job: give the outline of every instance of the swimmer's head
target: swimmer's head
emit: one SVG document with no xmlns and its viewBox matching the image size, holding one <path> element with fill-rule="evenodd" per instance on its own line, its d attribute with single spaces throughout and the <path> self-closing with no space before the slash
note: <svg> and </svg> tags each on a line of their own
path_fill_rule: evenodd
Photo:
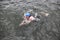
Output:
<svg viewBox="0 0 60 40">
<path fill-rule="evenodd" d="M 30 17 L 32 15 L 28 12 L 23 15 L 26 16 Z"/>
</svg>

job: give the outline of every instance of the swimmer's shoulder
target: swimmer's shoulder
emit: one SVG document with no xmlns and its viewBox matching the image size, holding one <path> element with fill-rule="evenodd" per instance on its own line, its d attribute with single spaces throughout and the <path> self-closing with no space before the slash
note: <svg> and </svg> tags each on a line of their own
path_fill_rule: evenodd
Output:
<svg viewBox="0 0 60 40">
<path fill-rule="evenodd" d="M 28 19 L 33 20 L 34 20 L 36 19 L 32 16 Z"/>
</svg>

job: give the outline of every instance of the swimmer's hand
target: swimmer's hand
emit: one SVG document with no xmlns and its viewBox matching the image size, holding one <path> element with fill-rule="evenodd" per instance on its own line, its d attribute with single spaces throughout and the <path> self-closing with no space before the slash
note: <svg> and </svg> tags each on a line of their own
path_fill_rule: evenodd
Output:
<svg viewBox="0 0 60 40">
<path fill-rule="evenodd" d="M 22 24 L 22 23 L 18 25 L 20 26 L 24 25 Z"/>
</svg>

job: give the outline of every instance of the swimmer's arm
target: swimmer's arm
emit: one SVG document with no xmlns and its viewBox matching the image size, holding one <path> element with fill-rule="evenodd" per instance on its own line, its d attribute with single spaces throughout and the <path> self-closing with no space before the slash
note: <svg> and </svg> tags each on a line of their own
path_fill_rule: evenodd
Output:
<svg viewBox="0 0 60 40">
<path fill-rule="evenodd" d="M 21 24 L 18 25 L 20 26 L 25 25 L 31 23 L 29 22 L 25 22 L 25 21 L 24 19 L 21 23 Z"/>
<path fill-rule="evenodd" d="M 25 23 L 24 19 L 19 25 L 20 26 L 24 25 Z"/>
</svg>

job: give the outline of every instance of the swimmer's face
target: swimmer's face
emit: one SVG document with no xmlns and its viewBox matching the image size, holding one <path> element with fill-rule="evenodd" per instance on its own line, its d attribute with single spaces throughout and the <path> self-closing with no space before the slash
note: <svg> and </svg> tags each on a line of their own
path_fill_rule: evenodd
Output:
<svg viewBox="0 0 60 40">
<path fill-rule="evenodd" d="M 29 16 L 26 16 L 27 19 L 29 19 Z"/>
<path fill-rule="evenodd" d="M 26 18 L 29 18 L 29 16 L 26 16 Z"/>
</svg>

